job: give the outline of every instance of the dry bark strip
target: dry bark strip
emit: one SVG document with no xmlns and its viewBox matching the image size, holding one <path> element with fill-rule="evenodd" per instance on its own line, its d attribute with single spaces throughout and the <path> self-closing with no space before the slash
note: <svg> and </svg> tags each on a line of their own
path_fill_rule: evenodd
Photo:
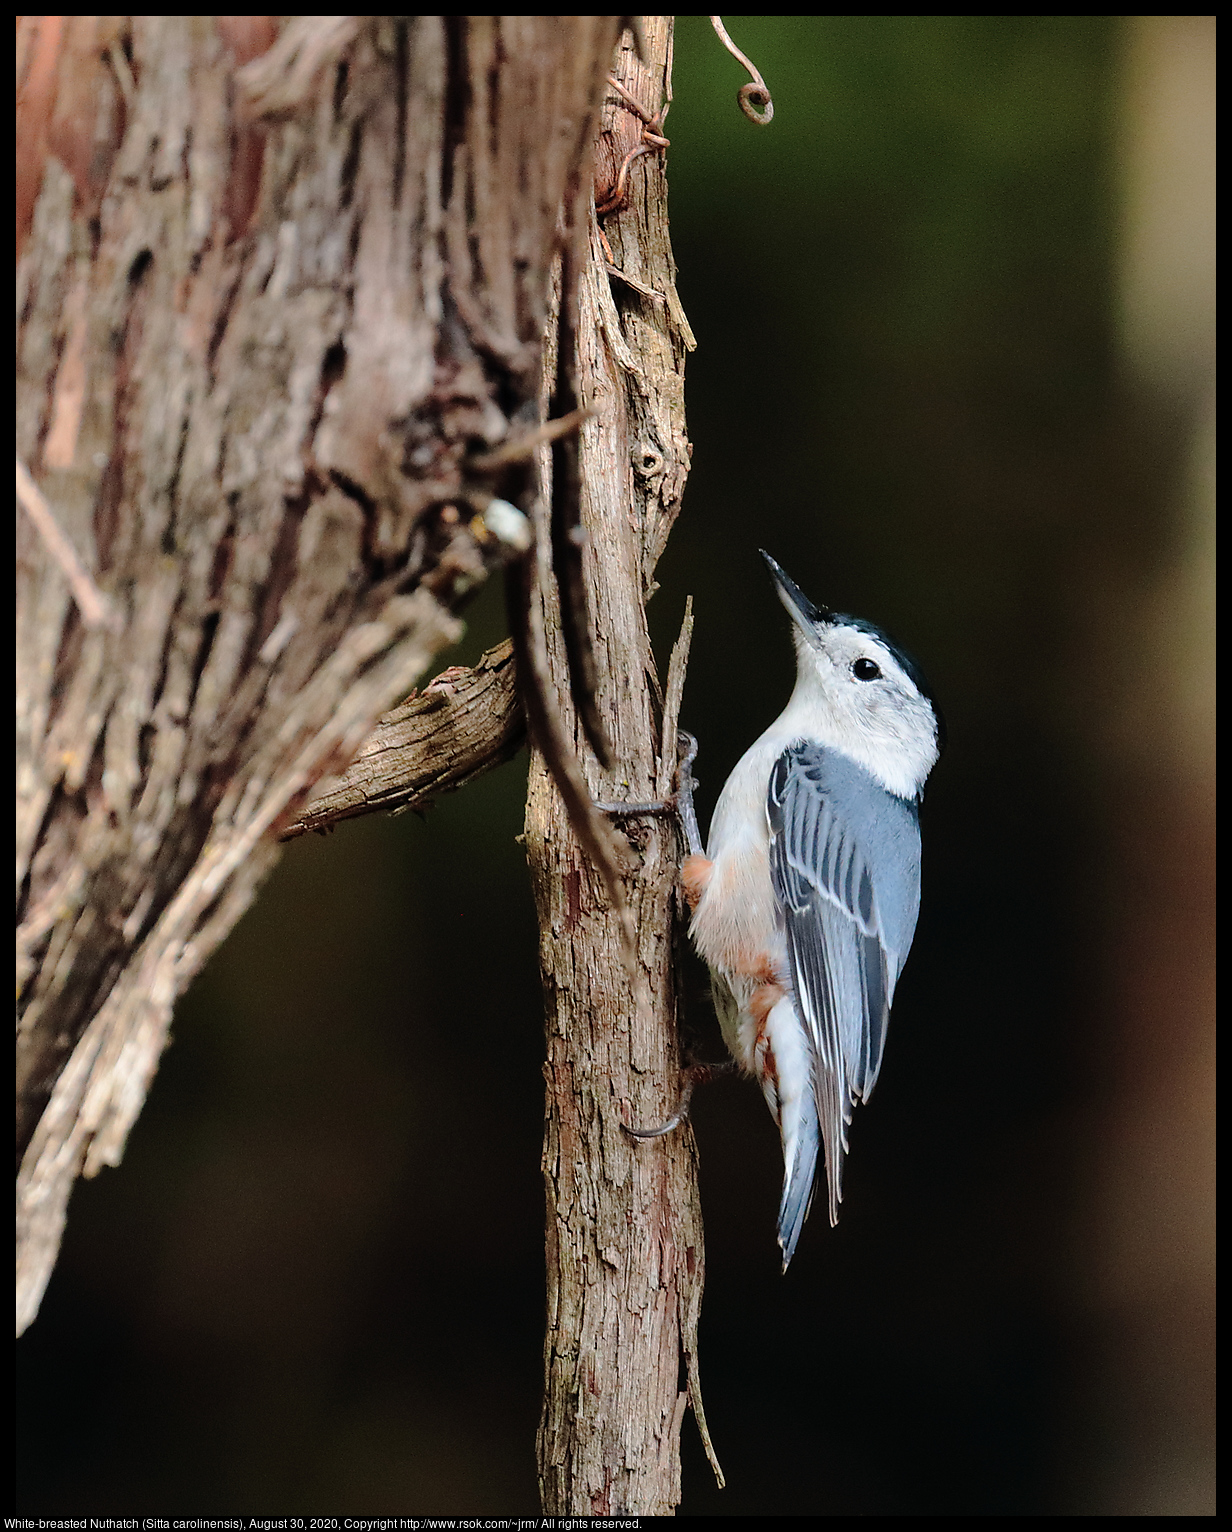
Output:
<svg viewBox="0 0 1232 1532">
<path fill-rule="evenodd" d="M 530 508 L 525 467 L 482 473 L 471 464 L 537 422 L 541 348 L 562 199 L 585 167 L 617 17 L 222 18 L 218 17 L 24 18 L 18 32 L 17 452 L 123 629 L 84 626 L 60 568 L 25 517 L 18 521 L 18 1329 L 33 1318 L 52 1270 L 75 1177 L 118 1162 L 162 1052 L 174 1001 L 245 908 L 277 853 L 276 831 L 326 772 L 344 767 L 376 722 L 460 631 L 453 609 L 500 558 L 501 546 L 475 519 L 493 493 Z"/>
<path fill-rule="evenodd" d="M 487 651 L 474 668 L 452 667 L 398 707 L 382 716 L 342 776 L 321 782 L 303 809 L 279 831 L 283 841 L 373 812 L 424 808 L 436 796 L 459 788 L 512 757 L 525 741 L 525 721 L 518 693 L 510 639 Z"/>
<path fill-rule="evenodd" d="M 532 753 L 525 837 L 538 912 L 547 1032 L 547 1117 L 544 1158 L 547 1205 L 548 1318 L 539 1462 L 544 1510 L 556 1514 L 671 1513 L 680 1499 L 679 1433 L 687 1400 L 701 1413 L 695 1351 L 705 1262 L 692 1130 L 648 1143 L 634 1142 L 621 1125 L 662 1121 L 675 1106 L 679 1080 L 673 940 L 679 846 L 673 820 L 622 820 L 632 870 L 623 882 L 636 927 L 640 984 L 625 971 L 621 919 L 577 841 L 541 756 Z M 614 264 L 632 279 L 613 288 L 597 225 L 591 222 L 591 257 L 580 272 L 578 403 L 595 409 L 580 435 L 581 508 L 601 721 L 618 765 L 602 771 L 569 704 L 568 664 L 553 583 L 547 577 L 548 503 L 546 491 L 537 504 L 541 602 L 550 669 L 562 715 L 595 799 L 651 800 L 673 782 L 684 650 L 677 654 L 665 709 L 644 617 L 657 560 L 679 509 L 689 462 L 683 407 L 683 370 L 692 341 L 675 293 L 662 157 L 643 156 L 628 174 L 628 203 L 604 223 Z M 638 62 L 630 35 L 624 39 L 616 76 L 653 113 L 671 82 L 671 18 L 646 17 L 647 64 Z M 612 175 L 641 136 L 642 125 L 613 91 L 606 102 L 598 160 Z"/>
</svg>

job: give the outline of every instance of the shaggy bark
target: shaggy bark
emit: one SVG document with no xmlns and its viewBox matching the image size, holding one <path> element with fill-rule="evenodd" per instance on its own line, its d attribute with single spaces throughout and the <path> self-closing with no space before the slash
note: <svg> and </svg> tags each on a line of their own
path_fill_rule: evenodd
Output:
<svg viewBox="0 0 1232 1532">
<path fill-rule="evenodd" d="M 538 912 L 547 1025 L 547 1114 L 544 1161 L 547 1201 L 548 1318 L 539 1460 L 544 1509 L 558 1514 L 667 1513 L 680 1499 L 679 1432 L 690 1397 L 705 1439 L 695 1360 L 704 1263 L 692 1130 L 650 1142 L 632 1140 L 623 1125 L 662 1122 L 675 1107 L 679 1086 L 673 947 L 679 845 L 673 819 L 623 820 L 630 870 L 623 883 L 636 928 L 636 975 L 627 972 L 623 921 L 578 843 L 544 759 L 535 751 L 531 763 L 525 836 Z M 676 726 L 688 633 L 683 633 L 663 700 L 644 616 L 656 564 L 680 505 L 689 459 L 683 411 L 683 368 L 692 339 L 675 293 L 662 155 L 641 156 L 627 169 L 627 201 L 605 219 L 611 260 L 592 219 L 590 259 L 581 270 L 577 369 L 580 403 L 595 410 L 580 435 L 581 513 L 585 532 L 584 571 L 595 640 L 599 719 L 612 745 L 615 770 L 602 771 L 569 704 L 568 667 L 558 602 L 546 575 L 548 495 L 538 501 L 541 610 L 558 704 L 596 800 L 648 801 L 672 791 L 677 756 Z M 640 64 L 627 37 L 616 77 L 652 115 L 671 86 L 671 18 L 647 17 L 647 63 Z M 629 153 L 643 141 L 643 121 L 613 92 L 606 101 L 595 196 L 602 205 Z"/>
<path fill-rule="evenodd" d="M 460 631 L 453 609 L 506 551 L 481 518 L 493 494 L 530 508 L 526 469 L 515 462 L 484 469 L 481 459 L 537 420 L 541 343 L 560 213 L 588 168 L 596 105 L 617 34 L 617 18 L 66 18 L 24 18 L 18 34 L 17 450 L 122 626 L 86 626 L 47 544 L 22 515 L 18 528 L 18 1329 L 33 1317 L 55 1258 L 75 1177 L 118 1162 L 165 1043 L 173 1002 L 245 908 L 277 853 L 277 834 L 324 772 L 344 766 L 377 720 Z"/>
</svg>

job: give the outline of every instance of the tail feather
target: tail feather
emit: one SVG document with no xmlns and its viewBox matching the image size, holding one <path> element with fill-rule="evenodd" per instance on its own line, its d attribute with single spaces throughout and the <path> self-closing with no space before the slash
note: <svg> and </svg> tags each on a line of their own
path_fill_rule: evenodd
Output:
<svg viewBox="0 0 1232 1532">
<path fill-rule="evenodd" d="M 782 1134 L 785 1169 L 778 1224 L 778 1239 L 783 1255 L 783 1269 L 785 1273 L 795 1251 L 799 1237 L 811 1206 L 815 1187 L 820 1141 L 819 1126 L 811 1095 L 806 1095 L 800 1104 L 801 1110 L 791 1132 L 785 1119 Z"/>
<path fill-rule="evenodd" d="M 813 1085 L 810 1045 L 790 995 L 784 995 L 768 1014 L 764 1037 L 764 1051 L 758 1058 L 764 1091 L 779 1125 L 784 1164 L 784 1178 L 778 1225 L 778 1240 L 783 1253 L 783 1270 L 790 1263 L 812 1202 L 822 1138 L 818 1107 Z"/>
</svg>

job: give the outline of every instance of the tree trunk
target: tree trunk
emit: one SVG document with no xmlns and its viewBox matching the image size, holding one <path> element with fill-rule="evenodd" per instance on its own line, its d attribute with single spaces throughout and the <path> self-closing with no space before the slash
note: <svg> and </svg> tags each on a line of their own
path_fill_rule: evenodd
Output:
<svg viewBox="0 0 1232 1532">
<path fill-rule="evenodd" d="M 668 1513 L 680 1499 L 679 1434 L 686 1402 L 691 1396 L 705 1438 L 696 1371 L 696 1336 L 703 1281 L 702 1231 L 692 1130 L 642 1143 L 621 1126 L 660 1123 L 674 1110 L 679 1088 L 673 941 L 679 848 L 675 823 L 660 816 L 623 820 L 632 870 L 623 883 L 636 928 L 636 977 L 627 970 L 621 917 L 579 845 L 541 753 L 533 751 L 525 829 L 538 915 L 547 1030 L 546 1180 L 548 1309 L 539 1463 L 544 1510 L 556 1514 Z M 680 646 L 664 705 L 644 617 L 656 564 L 680 505 L 689 459 L 683 408 L 683 361 L 693 342 L 675 293 L 662 154 L 635 159 L 626 176 L 628 198 L 604 222 L 611 262 L 592 214 L 590 258 L 581 271 L 577 362 L 580 402 L 596 411 L 580 434 L 581 518 L 586 533 L 584 570 L 596 647 L 599 710 L 617 765 L 606 774 L 586 746 L 581 725 L 571 708 L 559 606 L 546 573 L 548 493 L 538 500 L 541 610 L 558 704 L 595 799 L 647 801 L 672 790 L 684 647 Z M 653 116 L 670 90 L 671 18 L 647 17 L 644 65 L 626 37 L 616 77 Z M 599 150 L 598 199 L 617 181 L 618 168 L 642 139 L 643 123 L 622 99 L 609 92 Z"/>
<path fill-rule="evenodd" d="M 558 220 L 588 169 L 597 105 L 617 34 L 617 18 L 64 18 L 25 18 L 18 27 L 18 456 L 70 540 L 119 622 L 85 621 L 45 537 L 22 515 L 18 528 L 18 1330 L 32 1319 L 53 1266 L 75 1177 L 118 1162 L 164 1046 L 174 1000 L 239 917 L 277 853 L 277 835 L 324 772 L 344 766 L 374 724 L 460 631 L 453 609 L 509 550 L 481 518 L 493 495 L 531 507 L 526 467 L 482 468 L 482 456 L 534 425 Z"/>
</svg>

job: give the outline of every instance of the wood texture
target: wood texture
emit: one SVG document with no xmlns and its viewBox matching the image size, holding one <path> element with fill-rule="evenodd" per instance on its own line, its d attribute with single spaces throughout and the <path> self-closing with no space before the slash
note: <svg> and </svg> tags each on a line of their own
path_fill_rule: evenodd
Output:
<svg viewBox="0 0 1232 1532">
<path fill-rule="evenodd" d="M 342 777 L 322 780 L 302 810 L 279 830 L 284 841 L 308 832 L 324 830 L 344 820 L 374 812 L 424 808 L 437 795 L 457 789 L 512 757 L 525 741 L 525 727 L 510 643 L 508 639 L 484 654 L 475 668 L 452 667 L 396 708 L 381 717 Z"/>
<path fill-rule="evenodd" d="M 238 918 L 276 855 L 276 829 L 326 771 L 343 768 L 377 720 L 460 631 L 454 610 L 501 556 L 500 541 L 478 534 L 474 521 L 493 494 L 529 506 L 525 469 L 479 470 L 473 462 L 537 420 L 541 345 L 563 196 L 588 162 L 597 102 L 617 31 L 616 17 L 350 18 L 24 18 L 18 30 L 17 452 L 122 624 L 122 631 L 85 627 L 38 533 L 18 517 L 18 1326 L 33 1317 L 55 1258 L 75 1177 L 118 1162 L 165 1043 L 173 1001 Z"/>
<path fill-rule="evenodd" d="M 638 982 L 626 972 L 618 914 L 578 844 L 540 755 L 532 760 L 525 832 L 539 919 L 547 1031 L 547 1115 L 544 1162 L 547 1202 L 548 1318 L 539 1459 L 544 1510 L 556 1514 L 669 1513 L 680 1497 L 679 1433 L 687 1399 L 700 1409 L 695 1350 L 705 1261 L 691 1130 L 649 1143 L 634 1142 L 621 1125 L 662 1121 L 675 1106 L 679 1077 L 673 949 L 679 845 L 672 819 L 621 820 L 632 870 L 623 882 L 637 932 Z M 591 257 L 581 271 L 578 376 L 580 404 L 595 408 L 580 437 L 584 556 L 599 683 L 598 709 L 618 766 L 609 774 L 600 768 L 568 703 L 568 676 L 558 608 L 546 567 L 548 494 L 537 503 L 542 611 L 555 690 L 592 794 L 597 799 L 649 800 L 671 787 L 676 760 L 675 713 L 665 712 L 644 615 L 658 558 L 679 508 L 689 461 L 683 410 L 683 361 L 692 341 L 674 290 L 663 159 L 646 155 L 630 169 L 628 205 L 604 221 L 613 260 L 633 281 L 612 282 L 597 224 L 591 225 Z M 649 63 L 639 63 L 625 34 L 617 77 L 646 107 L 656 111 L 671 78 L 671 19 L 645 17 Z M 606 101 L 598 164 L 619 164 L 642 127 L 613 92 Z M 671 707 L 678 708 L 682 665 L 678 663 Z"/>
</svg>

